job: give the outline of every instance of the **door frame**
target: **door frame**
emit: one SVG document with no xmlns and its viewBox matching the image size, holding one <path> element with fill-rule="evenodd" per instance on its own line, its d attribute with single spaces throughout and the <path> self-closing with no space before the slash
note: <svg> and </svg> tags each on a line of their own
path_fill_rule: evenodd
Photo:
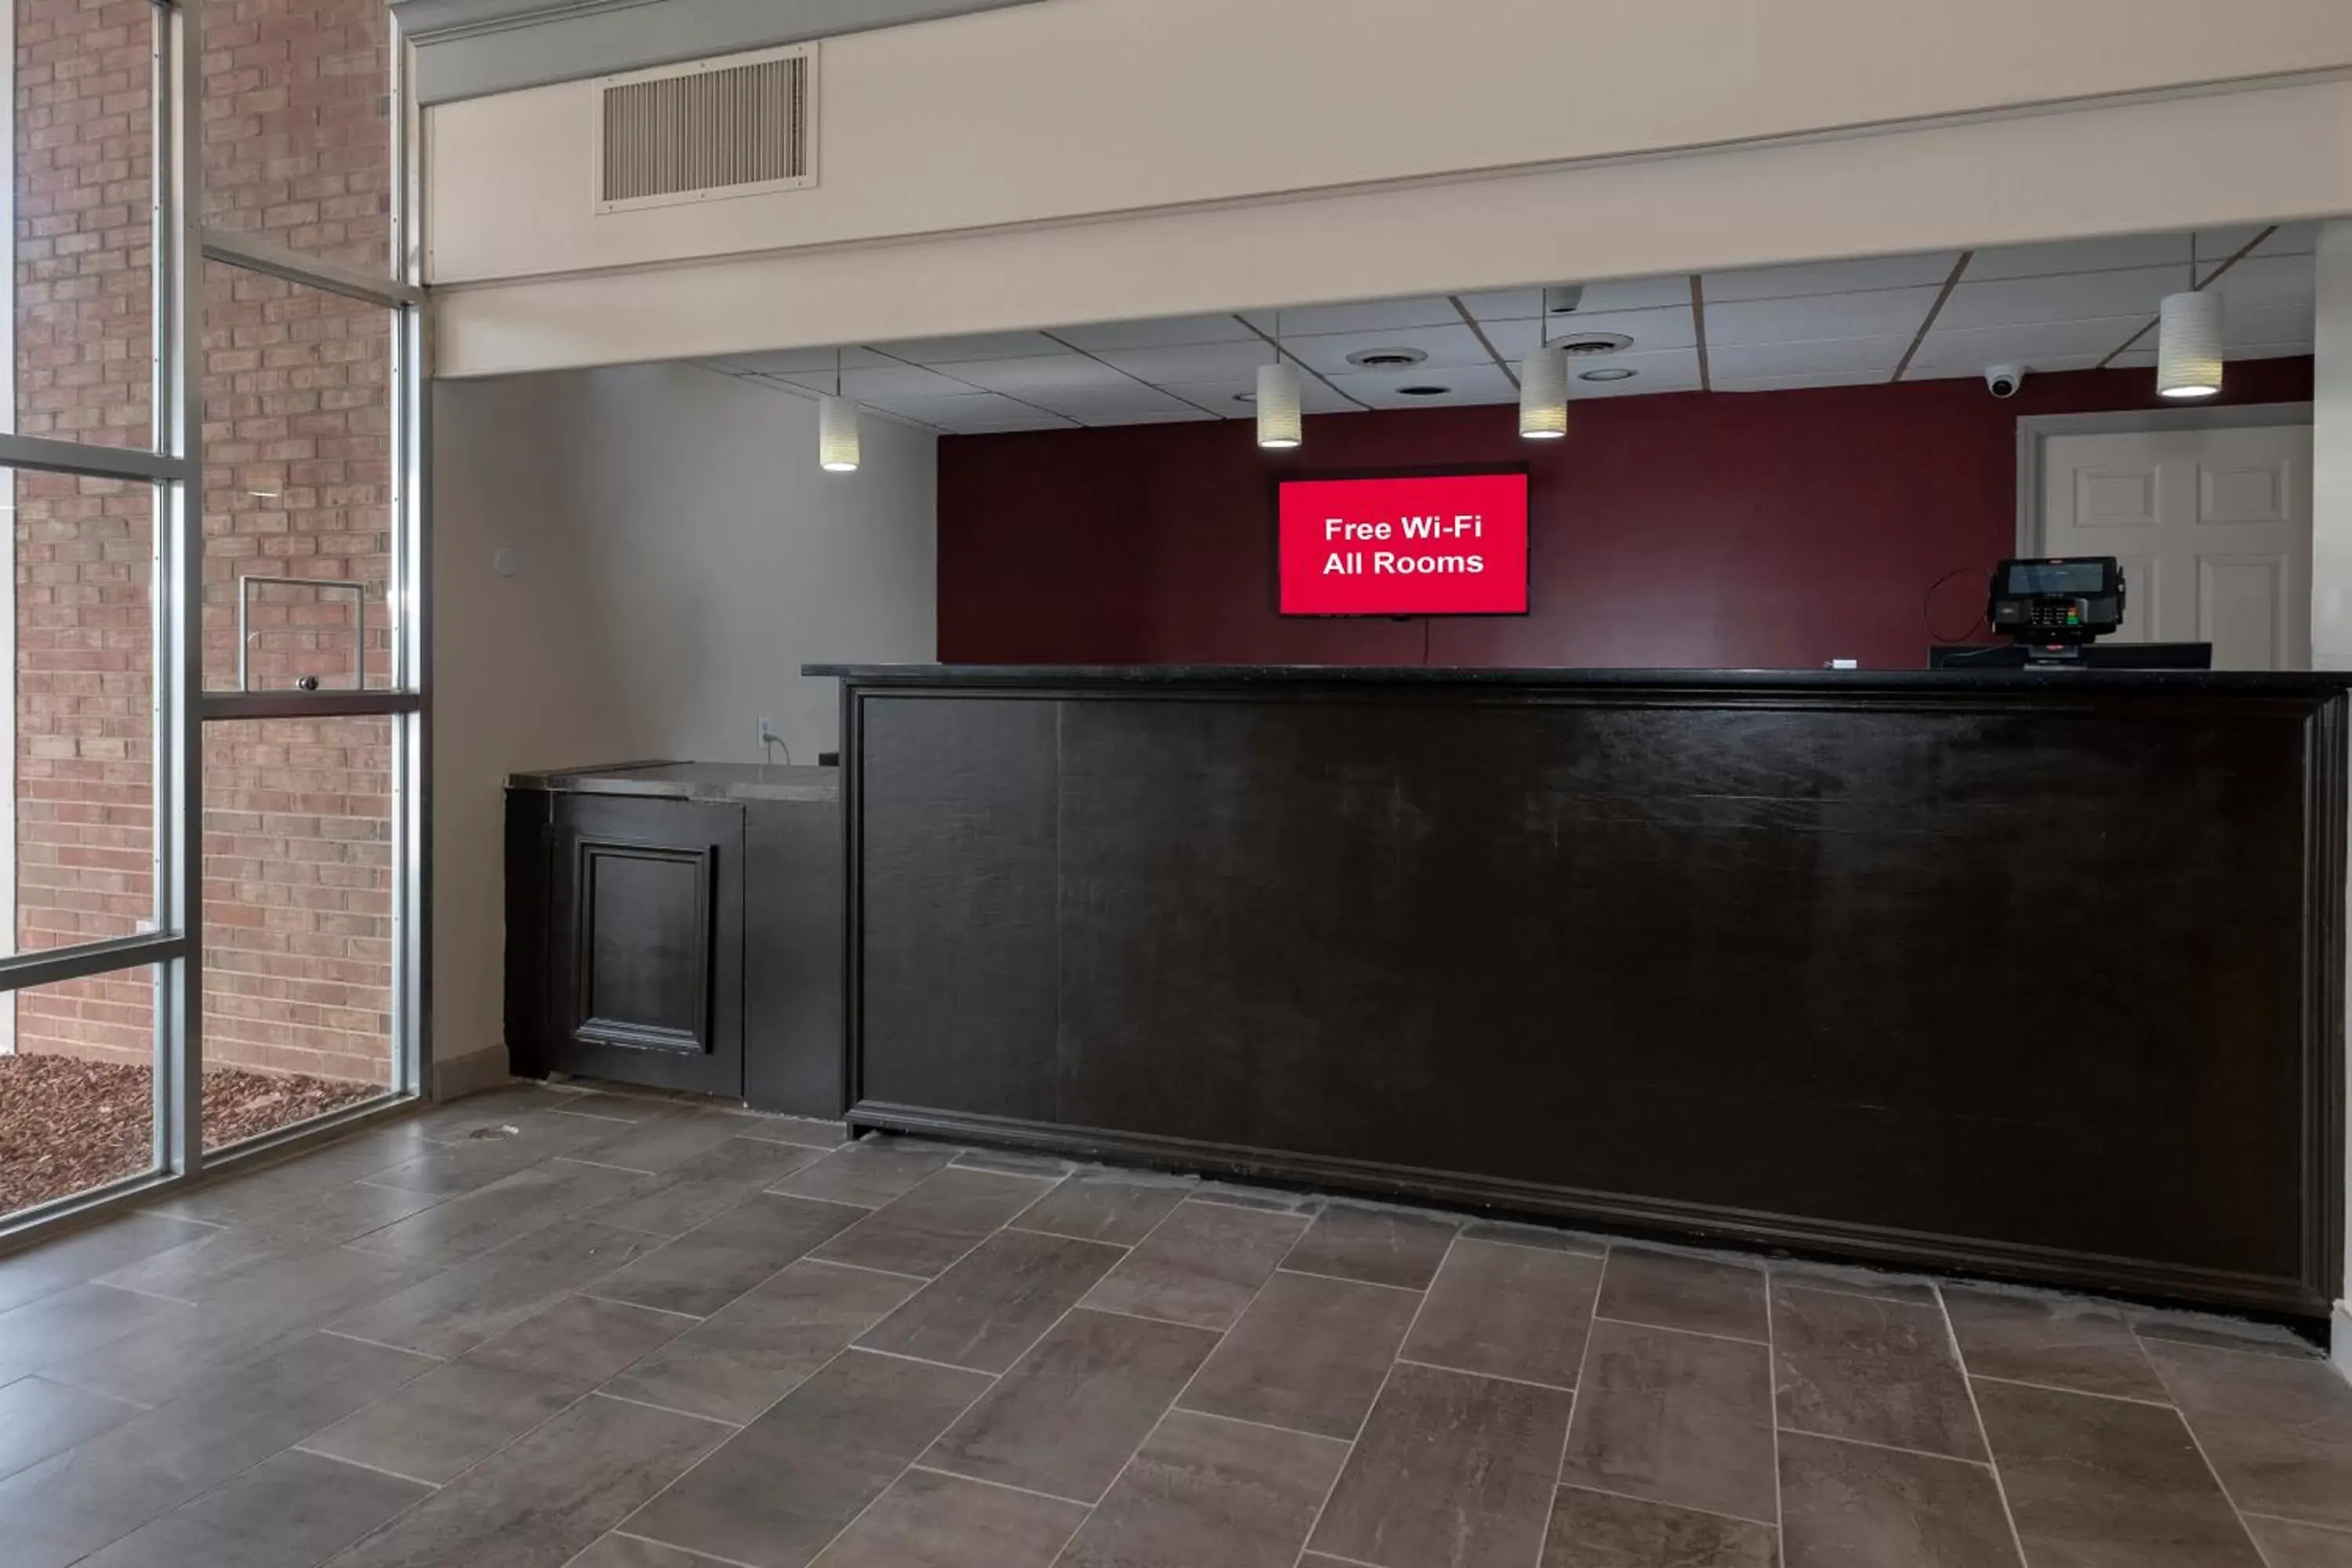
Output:
<svg viewBox="0 0 2352 1568">
<path fill-rule="evenodd" d="M 2042 555 L 2046 445 L 2052 437 L 2114 434 L 2148 434 L 2193 429 L 2257 428 L 2314 424 L 2313 403 L 2300 402 L 2148 408 L 2060 415 L 2021 416 L 2016 422 L 2016 555 L 2029 558 Z"/>
</svg>

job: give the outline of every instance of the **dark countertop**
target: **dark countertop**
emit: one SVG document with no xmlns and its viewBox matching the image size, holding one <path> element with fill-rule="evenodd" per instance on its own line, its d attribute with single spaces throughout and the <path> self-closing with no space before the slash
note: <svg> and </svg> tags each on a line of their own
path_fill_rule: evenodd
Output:
<svg viewBox="0 0 2352 1568">
<path fill-rule="evenodd" d="M 834 801 L 839 797 L 839 769 L 829 767 L 683 762 L 643 761 L 596 766 L 510 774 L 508 787 L 572 794 L 593 794 L 710 801 Z"/>
<path fill-rule="evenodd" d="M 2017 669 L 1891 670 L 1637 668 L 1507 668 L 1293 665 L 1180 666 L 1065 666 L 812 663 L 802 667 L 803 676 L 839 678 L 868 685 L 949 686 L 971 688 L 1122 687 L 1175 684 L 1239 685 L 1393 685 L 1559 688 L 1597 689 L 1650 689 L 1687 691 L 1921 692 L 2006 689 L 2145 689 L 2284 694 L 2339 691 L 2352 686 L 2352 671 L 2035 670 Z"/>
</svg>

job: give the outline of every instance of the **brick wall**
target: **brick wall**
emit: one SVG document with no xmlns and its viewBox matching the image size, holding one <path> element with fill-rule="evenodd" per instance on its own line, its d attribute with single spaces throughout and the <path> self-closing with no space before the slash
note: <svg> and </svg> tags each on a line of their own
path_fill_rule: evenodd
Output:
<svg viewBox="0 0 2352 1568">
<path fill-rule="evenodd" d="M 390 1069 L 391 725 L 387 720 L 218 723 L 207 729 L 205 870 L 208 1061 L 383 1082 Z M 27 474 L 16 476 L 18 946 L 49 946 L 133 931 L 152 909 L 151 517 L 144 489 Z M 389 676 L 383 585 L 390 563 L 388 324 L 383 311 L 208 262 L 205 291 L 205 686 L 236 685 L 237 578 L 247 574 L 367 582 L 371 684 Z M 148 0 L 12 0 L 18 6 L 15 93 L 18 142 L 16 292 L 19 431 L 108 444 L 145 444 L 150 426 L 149 47 Z M 201 41 L 206 221 L 310 254 L 385 266 L 389 205 L 388 56 L 383 0 L 212 0 Z M 152 994 L 144 971 L 21 994 L 17 1047 L 144 1061 Z M 296 588 L 256 594 L 254 685 L 287 690 L 300 674 L 347 686 L 355 617 L 352 595 Z"/>
</svg>

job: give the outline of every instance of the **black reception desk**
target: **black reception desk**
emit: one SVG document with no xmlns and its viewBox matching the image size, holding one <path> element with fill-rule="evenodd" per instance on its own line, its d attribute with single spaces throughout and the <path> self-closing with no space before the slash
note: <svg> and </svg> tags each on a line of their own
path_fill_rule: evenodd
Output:
<svg viewBox="0 0 2352 1568">
<path fill-rule="evenodd" d="M 810 666 L 842 681 L 847 921 L 846 1053 L 852 1123 L 1666 1233 L 2317 1317 L 2342 1277 L 2346 679 L 2329 675 L 1556 671 Z"/>
</svg>

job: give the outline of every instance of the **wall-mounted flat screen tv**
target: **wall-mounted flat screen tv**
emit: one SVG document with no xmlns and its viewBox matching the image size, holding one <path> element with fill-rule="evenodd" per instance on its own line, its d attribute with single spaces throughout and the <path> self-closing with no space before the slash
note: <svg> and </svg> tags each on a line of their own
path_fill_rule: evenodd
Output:
<svg viewBox="0 0 2352 1568">
<path fill-rule="evenodd" d="M 1285 479 L 1276 483 L 1278 610 L 1285 616 L 1385 616 L 1522 615 L 1528 613 L 1528 479 L 1524 469 Z"/>
</svg>

